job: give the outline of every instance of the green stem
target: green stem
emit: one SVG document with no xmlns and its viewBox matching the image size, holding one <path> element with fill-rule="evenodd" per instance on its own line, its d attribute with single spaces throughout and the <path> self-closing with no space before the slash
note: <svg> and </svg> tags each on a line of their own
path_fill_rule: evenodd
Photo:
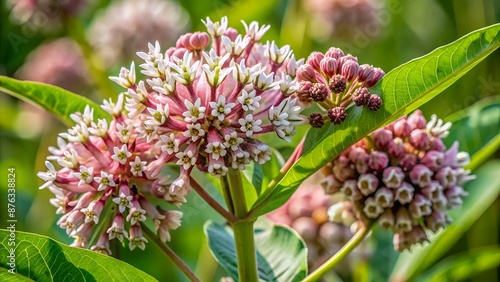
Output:
<svg viewBox="0 0 500 282">
<path fill-rule="evenodd" d="M 78 44 L 83 54 L 84 60 L 92 80 L 100 90 L 99 92 L 103 98 L 108 98 L 117 96 L 111 82 L 108 78 L 108 74 L 106 72 L 100 57 L 97 55 L 88 42 L 85 37 L 85 33 L 83 27 L 80 22 L 74 19 L 68 18 L 65 20 L 65 24 L 68 35 Z"/>
<path fill-rule="evenodd" d="M 236 219 L 232 213 L 230 213 L 226 210 L 213 198 L 204 190 L 198 182 L 196 182 L 194 178 L 190 177 L 191 186 L 209 205 L 221 215 L 229 222 L 232 223 L 236 221 Z"/>
<path fill-rule="evenodd" d="M 247 215 L 248 210 L 247 209 L 243 187 L 240 171 L 230 168 L 224 178 L 223 183 L 226 183 L 229 189 L 230 198 L 233 205 L 234 210 L 234 214 L 237 219 L 245 219 Z"/>
<path fill-rule="evenodd" d="M 364 239 L 371 229 L 372 224 L 370 222 L 368 225 L 361 228 L 341 249 L 333 256 L 305 278 L 301 282 L 307 282 L 318 281 L 322 277 L 329 271 L 331 270 L 341 261 Z"/>
<path fill-rule="evenodd" d="M 256 258 L 256 252 L 254 238 L 253 221 L 240 221 L 232 225 L 233 229 L 234 235 L 237 254 L 237 260 L 239 281 L 244 282 L 253 282 L 258 281 L 258 272 Z"/>
<path fill-rule="evenodd" d="M 228 197 L 226 197 L 226 202 L 229 198 L 228 206 L 232 204 L 234 215 L 238 220 L 232 224 L 234 234 L 237 256 L 239 281 L 244 282 L 251 282 L 258 281 L 258 276 L 253 226 L 254 220 L 247 220 L 248 213 L 240 171 L 230 168 L 226 175 L 222 178 L 223 191 L 228 191 Z"/>
<path fill-rule="evenodd" d="M 145 224 L 141 224 L 142 229 L 144 233 L 149 240 L 154 242 L 169 259 L 188 277 L 190 281 L 201 282 L 201 280 L 196 275 L 182 260 L 170 247 L 161 241 L 159 237 L 154 234 Z"/>
</svg>

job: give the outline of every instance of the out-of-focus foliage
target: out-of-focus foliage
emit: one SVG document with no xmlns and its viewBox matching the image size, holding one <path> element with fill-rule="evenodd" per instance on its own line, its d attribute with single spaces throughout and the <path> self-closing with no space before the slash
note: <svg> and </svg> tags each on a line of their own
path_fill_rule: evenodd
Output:
<svg viewBox="0 0 500 282">
<path fill-rule="evenodd" d="M 264 39 L 278 39 L 279 45 L 290 44 L 297 57 L 304 57 L 314 50 L 325 51 L 332 46 L 337 46 L 358 57 L 360 61 L 379 66 L 387 72 L 406 61 L 423 55 L 472 31 L 500 21 L 500 3 L 495 0 L 459 0 L 455 1 L 439 0 L 406 1 L 400 0 L 360 0 L 356 1 L 336 0 L 216 0 L 206 1 L 185 0 L 177 2 L 189 17 L 188 25 L 194 30 L 203 29 L 201 20 L 209 16 L 215 20 L 227 14 L 231 25 L 243 27 L 238 21 L 258 21 L 272 26 Z M 55 209 L 48 202 L 50 193 L 36 189 L 41 183 L 35 176 L 37 171 L 44 170 L 43 161 L 47 154 L 46 148 L 55 142 L 57 132 L 63 131 L 60 123 L 45 113 L 4 94 L 0 94 L 0 179 L 4 179 L 8 167 L 16 167 L 17 176 L 17 207 L 18 229 L 46 235 L 68 244 L 71 240 L 56 225 Z M 70 33 L 62 26 L 53 25 L 48 19 L 61 15 L 62 8 L 56 6 L 49 10 L 35 11 L 38 21 L 28 21 L 23 24 L 13 21 L 8 2 L 22 2 L 13 0 L 0 3 L 0 74 L 19 78 L 24 64 L 36 49 L 59 38 L 71 36 L 78 43 L 78 34 Z M 185 215 L 181 228 L 172 233 L 171 247 L 199 274 L 203 281 L 216 281 L 227 274 L 217 264 L 207 249 L 202 228 L 204 222 L 209 219 L 221 222 L 221 218 L 195 193 L 191 194 L 182 209 Z M 428 116 L 434 113 L 443 118 L 469 106 L 486 97 L 500 95 L 500 54 L 498 50 L 438 96 L 420 108 Z M 498 244 L 499 227 L 498 210 L 500 203 L 497 199 L 458 240 L 451 248 L 435 258 L 437 262 L 453 254 L 484 246 Z M 185 281 L 183 276 L 163 254 L 151 245 L 146 248 L 147 255 L 119 247 L 112 249 L 117 257 L 162 281 L 170 280 Z M 397 256 L 382 232 L 377 229 L 372 238 L 376 247 L 371 267 L 359 267 L 353 277 L 366 277 L 374 281 L 387 281 Z M 88 1 L 74 18 L 84 31 L 88 31 L 96 16 L 119 0 Z M 103 81 L 96 81 L 94 75 L 89 75 L 88 88 L 74 91 L 99 103 Z M 80 66 L 91 74 L 97 72 L 108 75 L 117 75 L 120 65 L 105 66 L 95 56 L 93 68 L 86 64 Z M 471 277 L 466 277 L 471 281 L 494 281 L 499 279 L 498 271 L 485 269 Z M 200 174 L 196 179 L 213 195 L 219 195 L 217 190 Z M 291 152 L 290 146 L 281 143 L 276 146 L 286 159 Z M 6 199 L 6 180 L 0 182 L 0 199 Z M 126 26 L 131 24 L 118 17 L 113 20 Z M 477 184 L 472 187 L 484 192 L 488 188 Z M 6 223 L 5 213 L 0 212 L 0 223 Z M 89 46 L 81 46 L 84 54 L 88 54 Z M 496 151 L 488 158 L 499 158 L 500 154 Z M 454 128 L 460 132 L 469 132 L 468 128 Z M 147 42 L 143 42 L 141 49 L 147 50 Z M 120 89 L 112 85 L 118 94 Z M 470 136 L 474 136 L 474 130 L 470 130 Z M 462 127 L 460 120 L 456 126 Z"/>
</svg>

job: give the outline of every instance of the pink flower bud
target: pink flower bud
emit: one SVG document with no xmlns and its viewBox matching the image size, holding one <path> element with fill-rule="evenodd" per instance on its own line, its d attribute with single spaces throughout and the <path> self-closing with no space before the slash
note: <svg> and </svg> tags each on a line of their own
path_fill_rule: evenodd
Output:
<svg viewBox="0 0 500 282">
<path fill-rule="evenodd" d="M 308 64 L 312 66 L 315 70 L 319 71 L 321 70 L 320 65 L 321 60 L 325 57 L 324 56 L 321 52 L 314 51 L 316 52 L 312 52 L 307 59 L 306 64 Z"/>
<path fill-rule="evenodd" d="M 412 130 L 417 129 L 425 129 L 426 127 L 426 122 L 425 118 L 420 110 L 417 110 L 411 114 L 407 119 L 408 124 L 412 127 Z"/>
<path fill-rule="evenodd" d="M 231 27 L 228 27 L 224 33 L 225 37 L 226 36 L 233 41 L 237 38 L 238 34 L 239 34 L 237 30 Z"/>
<path fill-rule="evenodd" d="M 300 81 L 305 81 L 316 82 L 316 73 L 314 69 L 311 65 L 307 64 L 303 64 L 305 65 L 300 66 L 297 71 L 297 77 L 299 80 Z"/>
<path fill-rule="evenodd" d="M 352 201 L 354 200 L 358 200 L 362 198 L 362 195 L 357 187 L 357 183 L 356 180 L 349 180 L 345 181 L 340 190 L 340 192 L 344 194 L 348 199 Z"/>
<path fill-rule="evenodd" d="M 375 192 L 378 186 L 379 181 L 377 177 L 370 173 L 366 173 L 368 174 L 363 174 L 359 176 L 357 183 L 357 186 L 359 190 L 363 195 L 367 196 Z"/>
<path fill-rule="evenodd" d="M 335 124 L 339 124 L 343 122 L 345 119 L 347 115 L 345 108 L 341 106 L 337 106 L 339 107 L 334 107 L 330 109 L 327 113 L 327 114 L 330 119 L 331 123 Z"/>
<path fill-rule="evenodd" d="M 412 223 L 409 215 L 405 207 L 401 207 L 397 210 L 395 220 L 395 230 L 397 233 L 404 232 L 408 232 L 412 230 Z"/>
<path fill-rule="evenodd" d="M 384 209 L 376 202 L 375 198 L 371 197 L 370 197 L 366 199 L 364 204 L 363 211 L 366 216 L 370 218 L 376 218 L 383 213 Z"/>
<path fill-rule="evenodd" d="M 358 79 L 362 82 L 368 81 L 369 80 L 373 77 L 374 73 L 374 67 L 367 64 L 362 64 L 364 65 L 360 65 L 359 68 Z"/>
<path fill-rule="evenodd" d="M 352 100 L 355 104 L 356 106 L 360 107 L 367 106 L 370 100 L 370 97 L 371 95 L 368 89 L 364 87 L 362 87 L 357 89 L 356 89 L 352 95 Z"/>
<path fill-rule="evenodd" d="M 359 66 L 357 62 L 352 60 L 348 60 L 343 63 L 341 69 L 343 77 L 344 76 L 345 76 L 347 81 L 352 81 L 357 77 Z"/>
<path fill-rule="evenodd" d="M 210 38 L 208 34 L 204 32 L 196 32 L 190 37 L 189 42 L 193 50 L 202 50 L 206 48 L 210 42 Z"/>
<path fill-rule="evenodd" d="M 338 59 L 344 56 L 344 52 L 340 49 L 338 48 L 332 47 L 325 53 L 325 57 L 329 57 L 333 58 Z"/>
<path fill-rule="evenodd" d="M 438 211 L 435 211 L 429 216 L 425 218 L 425 223 L 426 227 L 430 229 L 432 232 L 436 232 L 441 228 L 443 228 L 448 224 L 449 220 L 448 220 L 445 212 L 437 210 Z"/>
<path fill-rule="evenodd" d="M 385 150 L 389 144 L 393 137 L 392 131 L 385 129 L 378 129 L 380 130 L 376 130 L 373 134 L 374 142 L 377 147 L 382 150 Z"/>
<path fill-rule="evenodd" d="M 385 73 L 382 69 L 378 68 L 374 68 L 374 72 L 373 75 L 370 80 L 366 81 L 364 84 L 365 87 L 371 87 L 377 83 L 385 74 Z"/>
<path fill-rule="evenodd" d="M 400 119 L 395 122 L 394 121 L 393 127 L 395 136 L 400 137 L 408 137 L 412 131 L 412 130 L 411 126 L 407 123 L 406 119 Z"/>
<path fill-rule="evenodd" d="M 431 139 L 430 137 L 429 145 L 431 150 L 439 151 L 443 151 L 447 148 L 446 147 L 440 138 L 432 137 Z"/>
<path fill-rule="evenodd" d="M 394 225 L 395 218 L 393 214 L 391 209 L 386 209 L 381 216 L 380 216 L 378 221 L 382 228 L 387 229 L 392 229 Z"/>
<path fill-rule="evenodd" d="M 381 108 L 382 104 L 382 100 L 381 99 L 378 95 L 372 94 L 369 99 L 368 106 L 368 108 L 372 111 L 376 111 Z"/>
<path fill-rule="evenodd" d="M 405 175 L 401 168 L 395 166 L 391 166 L 386 168 L 383 173 L 383 177 L 382 180 L 385 185 L 389 188 L 396 188 L 400 187 L 405 177 Z"/>
<path fill-rule="evenodd" d="M 396 137 L 388 144 L 387 149 L 390 155 L 395 158 L 401 158 L 405 153 L 405 148 L 404 143 L 402 139 L 398 137 Z"/>
<path fill-rule="evenodd" d="M 432 180 L 433 172 L 426 166 L 422 164 L 417 164 L 411 171 L 409 175 L 412 182 L 417 185 L 421 187 L 425 187 L 430 184 Z"/>
<path fill-rule="evenodd" d="M 354 172 L 350 165 L 349 161 L 346 157 L 340 156 L 335 162 L 334 160 L 333 174 L 339 181 L 344 181 L 349 178 L 353 176 L 354 176 Z"/>
<path fill-rule="evenodd" d="M 321 83 L 313 83 L 309 90 L 311 98 L 315 101 L 318 102 L 322 102 L 326 99 L 328 94 L 329 94 L 328 90 L 325 84 Z"/>
<path fill-rule="evenodd" d="M 327 57 L 325 57 L 321 60 L 320 65 L 320 69 L 325 75 L 329 77 L 333 77 L 336 74 L 338 66 L 337 61 L 335 58 Z"/>
<path fill-rule="evenodd" d="M 411 202 L 413 198 L 413 195 L 415 190 L 413 186 L 406 182 L 403 182 L 401 186 L 402 187 L 397 188 L 395 194 L 395 200 L 399 201 L 402 204 L 406 204 Z"/>
<path fill-rule="evenodd" d="M 457 183 L 456 182 L 457 179 L 454 171 L 451 167 L 447 166 L 442 168 L 437 172 L 435 177 L 445 189 L 453 186 Z"/>
<path fill-rule="evenodd" d="M 342 185 L 342 182 L 341 182 L 335 178 L 332 174 L 330 174 L 326 176 L 320 184 L 323 188 L 325 193 L 328 194 L 333 194 L 339 191 Z"/>
<path fill-rule="evenodd" d="M 421 160 L 421 163 L 425 165 L 430 168 L 430 169 L 435 171 L 439 169 L 443 163 L 444 161 L 444 155 L 442 152 L 434 151 L 428 151 L 425 155 Z"/>
<path fill-rule="evenodd" d="M 413 199 L 413 200 L 410 205 L 409 210 L 412 217 L 417 219 L 431 214 L 432 213 L 432 209 L 431 208 L 432 204 L 430 200 L 428 198 L 421 194 L 416 194 Z"/>
<path fill-rule="evenodd" d="M 405 171 L 411 171 L 412 168 L 416 165 L 417 161 L 417 157 L 415 154 L 409 153 L 408 154 L 404 154 L 402 158 L 400 160 L 400 165 L 403 169 Z"/>
<path fill-rule="evenodd" d="M 392 207 L 394 203 L 394 195 L 391 189 L 384 187 L 382 187 L 377 190 L 375 194 L 375 199 L 376 201 L 381 207 L 386 208 Z"/>
<path fill-rule="evenodd" d="M 372 151 L 371 155 L 370 153 L 368 164 L 371 169 L 378 172 L 383 170 L 388 166 L 389 162 L 389 160 L 386 154 L 382 152 L 378 151 Z"/>
<path fill-rule="evenodd" d="M 447 188 L 444 192 L 448 201 L 447 206 L 450 209 L 454 209 L 459 207 L 462 205 L 462 201 L 461 197 L 467 196 L 469 194 L 465 191 L 464 191 L 462 187 L 458 186 L 454 186 L 451 188 Z"/>
<path fill-rule="evenodd" d="M 411 132 L 410 137 L 410 144 L 414 146 L 414 147 L 418 149 L 423 150 L 427 148 L 429 144 L 429 137 L 428 133 L 424 130 L 416 129 Z"/>
<path fill-rule="evenodd" d="M 333 75 L 329 83 L 329 88 L 333 93 L 338 94 L 345 91 L 346 89 L 347 84 L 346 79 L 344 76 L 340 75 L 336 74 L 338 75 Z"/>
</svg>

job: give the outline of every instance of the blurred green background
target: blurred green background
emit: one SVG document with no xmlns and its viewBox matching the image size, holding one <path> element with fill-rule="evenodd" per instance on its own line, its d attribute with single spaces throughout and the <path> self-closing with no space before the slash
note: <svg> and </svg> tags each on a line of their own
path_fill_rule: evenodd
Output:
<svg viewBox="0 0 500 282">
<path fill-rule="evenodd" d="M 205 30 L 201 20 L 209 16 L 215 21 L 226 15 L 231 26 L 243 31 L 240 20 L 272 25 L 264 39 L 277 41 L 279 45 L 290 44 L 297 58 L 307 57 L 311 51 L 325 51 L 333 45 L 358 57 L 360 62 L 380 67 L 387 72 L 399 65 L 452 41 L 471 31 L 500 21 L 500 0 L 421 0 L 417 1 L 385 0 L 226 0 L 204 1 L 186 0 L 177 2 L 165 1 L 140 1 L 143 7 L 134 9 L 134 3 L 128 3 L 125 11 L 120 11 L 120 4 L 133 1 L 78 1 L 78 12 L 59 3 L 72 1 L 53 1 L 53 5 L 38 11 L 23 1 L 0 2 L 0 74 L 25 79 L 33 79 L 60 85 L 100 103 L 104 97 L 116 95 L 120 89 L 104 80 L 108 75 L 116 75 L 121 65 L 128 66 L 133 58 L 130 48 L 146 50 L 148 41 L 159 39 L 165 48 L 174 44 L 178 35 L 188 31 Z M 43 161 L 48 154 L 47 147 L 55 144 L 56 135 L 64 129 L 58 121 L 28 105 L 2 93 L 0 97 L 0 196 L 5 200 L 7 168 L 14 167 L 17 172 L 17 207 L 18 229 L 46 235 L 67 243 L 72 242 L 56 224 L 55 209 L 47 202 L 52 195 L 46 190 L 39 191 L 40 180 L 36 176 L 37 171 L 44 170 Z M 225 274 L 212 258 L 206 246 L 202 225 L 206 220 L 218 216 L 195 193 L 191 193 L 188 203 L 180 208 L 185 213 L 181 228 L 173 232 L 170 246 L 206 281 L 216 281 Z M 436 98 L 421 108 L 426 116 L 436 113 L 443 118 L 486 97 L 500 95 L 500 52 L 497 51 Z M 498 243 L 500 203 L 497 199 L 451 249 L 443 256 Z M 145 252 L 122 248 L 119 253 L 120 258 L 152 275 L 161 281 L 184 281 L 184 277 L 162 253 L 149 243 Z M 387 260 L 383 267 L 375 267 L 369 275 L 357 274 L 353 276 L 363 280 L 386 281 L 396 257 L 390 246 L 383 250 L 378 250 Z M 489 270 L 474 276 L 473 281 L 498 281 L 498 270 Z M 64 44 L 54 51 L 47 48 L 40 50 L 40 46 L 49 46 L 61 38 L 74 38 L 80 45 Z M 6 222 L 4 210 L 7 201 L 1 200 L 0 222 Z M 382 241 L 387 239 L 382 235 L 372 236 Z M 209 191 L 216 195 L 215 188 L 210 187 Z M 89 60 L 78 59 L 84 54 Z M 284 156 L 291 151 L 283 148 Z M 155 11 L 162 12 L 152 17 Z"/>
</svg>

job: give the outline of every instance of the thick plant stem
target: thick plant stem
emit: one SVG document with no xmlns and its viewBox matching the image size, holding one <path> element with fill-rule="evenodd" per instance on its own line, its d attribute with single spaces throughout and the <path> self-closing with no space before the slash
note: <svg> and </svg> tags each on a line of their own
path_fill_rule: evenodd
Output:
<svg viewBox="0 0 500 282">
<path fill-rule="evenodd" d="M 361 228 L 339 251 L 327 261 L 324 263 L 313 272 L 306 277 L 302 282 L 309 282 L 318 281 L 322 277 L 329 271 L 331 270 L 341 261 L 364 239 L 371 229 L 372 224 L 370 223 Z"/>
<path fill-rule="evenodd" d="M 239 281 L 242 282 L 253 282 L 258 281 L 258 274 L 256 258 L 256 252 L 254 238 L 253 221 L 240 221 L 233 224 L 233 229 L 234 235 L 237 254 L 238 271 Z"/>
<path fill-rule="evenodd" d="M 201 282 L 201 280 L 196 275 L 182 260 L 169 246 L 162 242 L 158 236 L 151 231 L 148 227 L 143 224 L 141 224 L 142 229 L 144 233 L 149 240 L 154 242 L 169 259 L 188 277 L 190 281 Z"/>
<path fill-rule="evenodd" d="M 226 202 L 229 199 L 232 205 L 235 216 L 238 220 L 232 224 L 234 235 L 237 254 L 238 270 L 239 282 L 251 282 L 258 281 L 258 276 L 253 226 L 254 220 L 248 220 L 247 217 L 248 210 L 247 209 L 240 171 L 230 168 L 222 180 L 223 190 L 230 192 L 227 198 L 226 196 Z"/>
<path fill-rule="evenodd" d="M 230 213 L 205 191 L 201 185 L 195 181 L 191 176 L 190 179 L 191 185 L 196 192 L 215 210 L 225 218 L 228 222 L 232 223 L 236 221 L 236 219 L 234 215 Z"/>
</svg>

